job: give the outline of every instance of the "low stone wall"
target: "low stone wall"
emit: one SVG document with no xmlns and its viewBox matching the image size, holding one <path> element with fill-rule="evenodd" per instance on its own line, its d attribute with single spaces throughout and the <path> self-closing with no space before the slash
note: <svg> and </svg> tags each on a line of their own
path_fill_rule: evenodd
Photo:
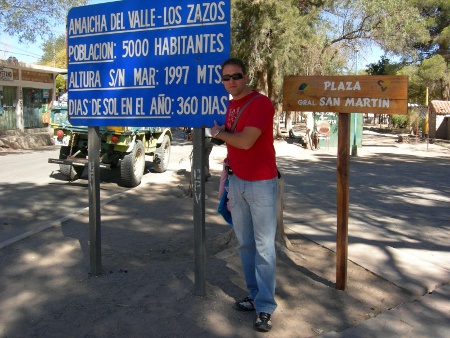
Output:
<svg viewBox="0 0 450 338">
<path fill-rule="evenodd" d="M 0 136 L 0 151 L 6 151 L 24 149 L 33 149 L 53 145 L 53 131 L 48 128 L 38 128 L 34 129 L 27 129 L 23 132 L 16 130 L 5 130 L 1 131 Z"/>
</svg>

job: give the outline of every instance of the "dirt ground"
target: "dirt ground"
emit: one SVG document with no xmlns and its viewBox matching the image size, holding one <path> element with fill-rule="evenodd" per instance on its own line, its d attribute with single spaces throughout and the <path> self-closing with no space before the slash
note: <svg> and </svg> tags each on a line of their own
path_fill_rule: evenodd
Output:
<svg viewBox="0 0 450 338">
<path fill-rule="evenodd" d="M 0 259 L 0 337 L 259 337 L 313 337 L 332 331 L 341 331 L 378 315 L 400 304 L 414 300 L 415 296 L 353 263 L 348 263 L 348 288 L 344 291 L 336 290 L 336 258 L 335 253 L 293 232 L 287 232 L 288 237 L 297 250 L 288 256 L 279 254 L 277 265 L 277 297 L 278 307 L 273 317 L 273 329 L 268 333 L 258 333 L 253 330 L 254 313 L 241 313 L 232 308 L 233 300 L 246 296 L 239 258 L 233 245 L 228 243 L 230 227 L 223 222 L 216 212 L 220 165 L 224 150 L 217 146 L 212 153 L 212 178 L 206 184 L 206 296 L 195 295 L 193 226 L 192 215 L 193 202 L 188 193 L 189 173 L 185 163 L 172 163 L 169 172 L 155 176 L 154 180 L 102 206 L 102 261 L 103 273 L 99 276 L 90 276 L 89 223 L 88 215 L 84 214 L 2 249 Z"/>
</svg>

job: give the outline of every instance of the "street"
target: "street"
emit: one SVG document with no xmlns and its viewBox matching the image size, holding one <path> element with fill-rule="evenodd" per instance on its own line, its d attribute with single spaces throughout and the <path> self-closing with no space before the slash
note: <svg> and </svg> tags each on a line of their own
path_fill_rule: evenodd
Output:
<svg viewBox="0 0 450 338">
<path fill-rule="evenodd" d="M 445 240 L 448 236 L 448 217 L 444 216 L 448 206 L 447 171 L 440 170 L 447 167 L 450 152 L 448 148 L 420 143 L 397 144 L 395 136 L 365 133 L 364 146 L 357 157 L 351 157 L 349 233 L 349 258 L 414 293 L 422 293 L 432 289 L 446 279 L 445 262 L 450 258 Z M 69 182 L 62 176 L 57 165 L 47 163 L 48 158 L 58 156 L 58 149 L 53 147 L 0 156 L 1 184 L 0 196 L 2 225 L 0 235 L 0 248 L 47 228 L 57 226 L 79 214 L 88 212 L 88 184 L 86 173 L 77 181 Z M 292 138 L 286 141 L 276 141 L 277 161 L 286 183 L 284 217 L 286 227 L 334 251 L 336 243 L 335 233 L 336 219 L 336 156 L 334 148 L 311 151 L 303 149 Z M 120 186 L 118 169 L 101 171 L 100 195 L 102 204 L 121 197 L 128 191 L 143 189 L 156 192 L 164 182 L 179 190 L 180 196 L 186 197 L 189 184 L 190 158 L 192 142 L 185 140 L 182 130 L 174 130 L 169 167 L 165 173 L 152 173 L 151 158 L 147 159 L 146 173 L 140 186 L 131 190 Z M 411 277 L 421 268 L 413 264 L 405 265 L 405 271 L 393 273 L 396 269 L 392 266 L 388 269 L 378 261 L 367 259 L 367 254 L 374 242 L 385 247 L 383 254 L 389 263 L 389 257 L 395 257 L 392 263 L 411 260 L 411 256 L 420 256 L 422 260 L 414 259 L 420 265 L 433 264 L 426 268 L 439 273 Z M 211 169 L 216 176 L 221 170 L 221 163 L 226 153 L 226 147 L 222 146 L 213 148 L 210 160 Z M 214 197 L 217 186 L 209 182 L 207 194 Z M 170 183 L 174 176 L 182 178 L 176 186 Z M 367 218 L 368 213 L 373 213 L 372 219 Z M 392 213 L 392 206 L 399 214 Z"/>
<path fill-rule="evenodd" d="M 59 147 L 50 146 L 41 149 L 21 151 L 0 156 L 0 195 L 1 215 L 0 248 L 7 242 L 24 235 L 33 233 L 37 229 L 41 229 L 52 225 L 52 223 L 74 213 L 86 212 L 89 205 L 88 198 L 88 181 L 85 169 L 81 179 L 71 182 L 59 172 L 59 165 L 47 163 L 49 158 L 59 158 Z M 118 167 L 111 170 L 101 170 L 100 179 L 100 197 L 102 201 L 106 200 L 123 193 L 130 189 L 119 185 L 120 173 Z M 171 173 L 173 166 L 182 162 L 189 166 L 189 156 L 192 149 L 192 142 L 185 140 L 182 132 L 175 129 L 173 131 L 174 139 L 172 143 L 168 173 Z M 146 184 L 155 175 L 162 178 L 166 173 L 161 174 L 152 172 L 152 156 L 146 158 L 146 170 L 141 185 Z"/>
</svg>

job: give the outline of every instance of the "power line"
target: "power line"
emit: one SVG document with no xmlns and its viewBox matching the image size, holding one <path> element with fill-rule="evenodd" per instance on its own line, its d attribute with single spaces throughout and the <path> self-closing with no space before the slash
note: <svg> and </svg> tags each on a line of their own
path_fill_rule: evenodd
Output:
<svg viewBox="0 0 450 338">
<path fill-rule="evenodd" d="M 27 49 L 23 49 L 14 45 L 8 44 L 10 43 L 2 42 L 2 45 L 5 47 L 7 47 L 19 50 L 19 51 L 24 52 L 30 53 L 31 52 Z M 39 56 L 39 55 L 35 53 L 32 53 L 27 55 L 32 55 Z"/>
<path fill-rule="evenodd" d="M 36 54 L 19 53 L 14 51 L 8 50 L 1 50 L 0 48 L 0 52 L 2 52 L 14 54 L 28 56 L 33 57 L 37 59 L 38 59 L 42 56 L 40 56 Z"/>
<path fill-rule="evenodd" d="M 41 57 L 41 55 L 17 48 L 13 47 L 11 47 L 9 48 L 4 50 L 0 50 L 1 51 L 8 53 L 14 53 L 16 54 L 29 56 L 39 58 Z M 10 47 L 8 46 L 7 46 L 5 47 Z M 24 53 L 21 53 L 22 52 Z"/>
<path fill-rule="evenodd" d="M 0 52 L 2 52 L 2 58 L 6 58 L 9 56 L 15 56 L 15 55 L 27 58 L 29 58 L 28 62 L 34 62 L 39 61 L 40 57 L 42 56 L 38 54 L 31 51 L 35 48 L 31 47 L 27 49 L 23 49 L 14 45 L 11 44 L 4 41 L 0 42 L 0 48 L 4 47 L 2 48 L 4 49 L 0 49 Z"/>
</svg>

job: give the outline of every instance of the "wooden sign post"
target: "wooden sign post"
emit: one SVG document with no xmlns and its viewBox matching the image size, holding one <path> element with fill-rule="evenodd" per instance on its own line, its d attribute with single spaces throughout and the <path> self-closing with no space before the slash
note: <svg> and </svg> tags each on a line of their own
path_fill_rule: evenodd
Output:
<svg viewBox="0 0 450 338">
<path fill-rule="evenodd" d="M 350 119 L 348 113 L 402 114 L 407 114 L 407 94 L 408 76 L 296 76 L 294 77 L 285 77 L 283 87 L 283 110 L 288 111 L 333 112 L 339 113 L 338 120 L 337 176 L 337 223 L 336 246 L 336 288 L 345 291 L 347 284 L 348 232 L 349 196 Z"/>
</svg>

